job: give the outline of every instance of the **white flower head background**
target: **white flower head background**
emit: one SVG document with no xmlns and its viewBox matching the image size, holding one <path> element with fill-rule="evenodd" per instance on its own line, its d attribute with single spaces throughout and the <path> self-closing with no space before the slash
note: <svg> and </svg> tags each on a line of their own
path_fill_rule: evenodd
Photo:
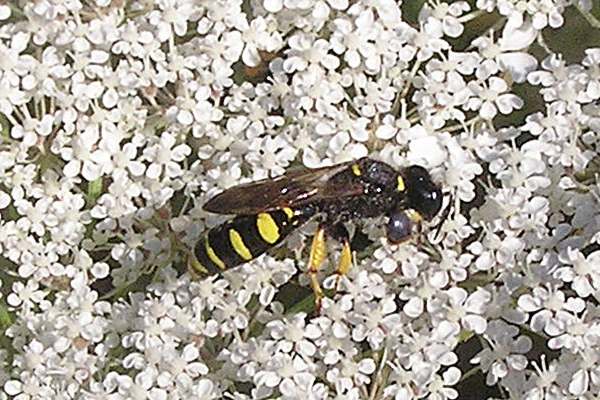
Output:
<svg viewBox="0 0 600 400">
<path fill-rule="evenodd" d="M 592 0 L 406 0 L 94 0 L 1 1 L 0 6 L 0 327 L 0 399 L 311 399 L 453 399 L 457 398 L 592 399 L 600 395 L 600 4 Z M 205 231 L 226 219 L 201 210 L 210 197 L 236 184 L 280 175 L 290 168 L 331 165 L 365 156 L 384 161 L 397 168 L 413 164 L 424 166 L 443 189 L 448 216 L 435 219 L 421 238 L 394 247 L 384 240 L 384 217 L 350 226 L 357 243 L 353 268 L 316 314 L 306 275 L 307 248 L 314 223 L 296 230 L 280 248 L 219 276 L 196 277 L 187 270 L 189 252 Z M 326 288 L 334 288 L 337 245 L 330 243 L 332 258 L 318 275 Z"/>
</svg>

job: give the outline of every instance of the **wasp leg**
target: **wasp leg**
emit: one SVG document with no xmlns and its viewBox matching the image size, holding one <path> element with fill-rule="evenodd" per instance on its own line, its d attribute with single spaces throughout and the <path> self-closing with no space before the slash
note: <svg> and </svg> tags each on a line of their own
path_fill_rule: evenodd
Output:
<svg viewBox="0 0 600 400">
<path fill-rule="evenodd" d="M 312 243 L 310 251 L 308 272 L 310 277 L 311 284 L 315 297 L 315 305 L 318 314 L 320 311 L 321 301 L 324 295 L 319 283 L 317 275 L 319 269 L 327 255 L 325 229 L 321 224 L 315 234 Z"/>
<path fill-rule="evenodd" d="M 335 290 L 338 291 L 341 277 L 347 274 L 352 265 L 352 254 L 349 234 L 343 223 L 339 222 L 330 226 L 327 232 L 329 235 L 342 244 L 342 250 L 336 271 L 337 277 Z"/>
</svg>

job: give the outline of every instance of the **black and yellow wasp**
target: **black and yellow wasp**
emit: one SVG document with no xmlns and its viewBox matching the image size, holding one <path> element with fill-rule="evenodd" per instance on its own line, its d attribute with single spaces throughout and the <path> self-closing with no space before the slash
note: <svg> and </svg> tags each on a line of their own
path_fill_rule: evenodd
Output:
<svg viewBox="0 0 600 400">
<path fill-rule="evenodd" d="M 234 218 L 209 230 L 194 248 L 195 258 L 194 267 L 202 272 L 217 273 L 251 260 L 283 241 L 288 234 L 312 218 L 319 218 L 320 224 L 313 238 L 309 259 L 308 270 L 318 306 L 323 295 L 316 276 L 319 268 L 326 256 L 326 236 L 330 236 L 343 245 L 337 271 L 341 275 L 346 274 L 352 263 L 349 233 L 343 223 L 370 217 L 387 216 L 387 240 L 395 244 L 407 240 L 423 220 L 431 220 L 440 210 L 442 203 L 442 193 L 425 169 L 419 166 L 410 166 L 398 171 L 386 163 L 365 157 L 358 160 L 321 168 L 292 171 L 278 177 L 232 187 L 209 200 L 203 207 L 206 211 L 222 214 L 237 214 Z"/>
</svg>

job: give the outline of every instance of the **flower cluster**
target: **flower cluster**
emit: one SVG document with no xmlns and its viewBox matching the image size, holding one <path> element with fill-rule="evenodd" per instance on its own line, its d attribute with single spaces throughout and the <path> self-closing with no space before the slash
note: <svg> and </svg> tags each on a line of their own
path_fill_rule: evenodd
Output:
<svg viewBox="0 0 600 400">
<path fill-rule="evenodd" d="M 517 399 L 571 399 L 600 397 L 600 127 L 600 51 L 565 34 L 567 24 L 578 24 L 598 36 L 598 11 L 589 0 L 520 0 L 426 1 L 419 11 L 393 0 L 171 0 L 145 1 L 13 0 L 0 5 L 0 323 L 4 333 L 0 349 L 0 399 L 315 399 L 453 399 L 490 389 Z M 314 222 L 295 230 L 280 248 L 220 275 L 198 277 L 190 268 L 191 252 L 206 230 L 226 220 L 201 208 L 210 197 L 236 184 L 279 176 L 291 168 L 327 166 L 367 156 L 399 169 L 414 164 L 425 167 L 444 191 L 444 211 L 406 244 L 393 245 L 384 240 L 383 217 L 348 224 L 360 243 L 347 276 L 331 274 L 336 264 L 327 262 L 316 278 L 330 291 L 316 311 L 308 280 L 306 255 Z"/>
</svg>

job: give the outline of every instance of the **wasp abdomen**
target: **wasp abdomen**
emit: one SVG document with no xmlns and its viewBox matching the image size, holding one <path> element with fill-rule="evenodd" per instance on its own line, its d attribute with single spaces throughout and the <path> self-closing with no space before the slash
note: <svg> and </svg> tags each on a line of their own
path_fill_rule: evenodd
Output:
<svg viewBox="0 0 600 400">
<path fill-rule="evenodd" d="M 267 211 L 252 215 L 240 215 L 210 230 L 196 245 L 194 252 L 196 258 L 200 265 L 199 269 L 204 269 L 211 273 L 218 273 L 256 258 L 272 247 L 277 245 L 293 230 L 307 220 L 306 216 L 289 208 L 282 208 L 274 210 Z"/>
</svg>

